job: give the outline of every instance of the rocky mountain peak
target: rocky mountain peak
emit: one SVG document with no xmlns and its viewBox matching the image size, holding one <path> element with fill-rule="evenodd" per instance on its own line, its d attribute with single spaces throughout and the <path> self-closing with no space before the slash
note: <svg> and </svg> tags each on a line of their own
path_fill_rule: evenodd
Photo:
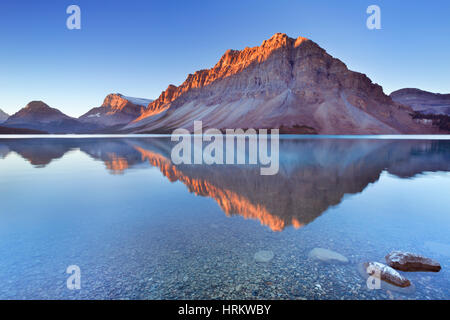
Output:
<svg viewBox="0 0 450 320">
<path fill-rule="evenodd" d="M 130 102 L 126 99 L 121 94 L 117 93 L 111 93 L 113 94 L 108 94 L 105 98 L 103 102 L 102 107 L 108 107 L 112 109 L 113 110 L 121 110 L 129 104 Z"/>
<path fill-rule="evenodd" d="M 121 110 L 125 108 L 126 107 L 140 107 L 147 106 L 152 100 L 148 99 L 131 97 L 125 96 L 119 93 L 111 93 L 106 96 L 101 106 L 110 108 L 113 110 Z"/>
<path fill-rule="evenodd" d="M 29 111 L 51 111 L 52 109 L 52 108 L 42 101 L 32 101 L 28 103 L 23 109 Z"/>
<path fill-rule="evenodd" d="M 259 64 L 265 61 L 276 51 L 280 49 L 288 50 L 298 47 L 303 43 L 310 40 L 303 37 L 299 37 L 295 39 L 289 37 L 283 33 L 275 33 L 270 39 L 263 41 L 261 46 L 251 47 L 247 47 L 242 50 L 234 50 L 230 49 L 225 52 L 218 62 L 213 68 L 200 70 L 188 75 L 186 80 L 179 86 L 170 85 L 165 91 L 161 93 L 160 97 L 151 103 L 141 116 L 135 120 L 135 122 L 154 115 L 166 110 L 167 104 L 175 100 L 184 93 L 189 91 L 207 86 L 217 81 L 237 74 L 254 64 Z"/>
<path fill-rule="evenodd" d="M 24 120 L 29 118 L 33 118 L 37 119 L 46 120 L 57 118 L 71 118 L 60 111 L 58 109 L 52 108 L 42 101 L 32 101 L 23 108 L 9 118 L 8 121 L 19 120 Z"/>
<path fill-rule="evenodd" d="M 126 126 L 126 130 L 132 130 L 138 132 L 169 132 L 175 128 L 182 127 L 192 130 L 193 121 L 202 120 L 207 127 L 218 128 L 279 128 L 282 132 L 291 133 L 351 134 L 412 133 L 432 132 L 433 128 L 412 120 L 411 108 L 394 102 L 389 96 L 385 95 L 381 86 L 372 82 L 366 75 L 349 70 L 343 62 L 333 57 L 317 44 L 304 37 L 292 38 L 282 33 L 277 33 L 257 47 L 247 47 L 241 50 L 227 50 L 213 68 L 201 70 L 189 75 L 179 87 L 169 86 L 158 99 L 151 103 L 138 118 Z"/>
<path fill-rule="evenodd" d="M 300 45 L 302 42 L 309 40 L 307 38 L 299 36 L 299 37 L 295 39 L 288 36 L 284 33 L 275 33 L 270 39 L 266 40 L 263 41 L 261 47 L 263 48 L 275 50 L 281 47 L 285 47 L 292 46 L 296 47 Z"/>
<path fill-rule="evenodd" d="M 133 120 L 141 114 L 143 110 L 152 100 L 148 99 L 125 96 L 119 93 L 111 93 L 106 96 L 101 106 L 99 107 L 93 108 L 79 118 L 83 122 L 95 124 L 101 127 L 110 126 L 127 123 Z"/>
</svg>

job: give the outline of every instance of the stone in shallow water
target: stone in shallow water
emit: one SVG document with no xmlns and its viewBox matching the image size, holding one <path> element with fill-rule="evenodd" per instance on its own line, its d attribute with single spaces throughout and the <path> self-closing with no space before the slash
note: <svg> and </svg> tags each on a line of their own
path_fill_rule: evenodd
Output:
<svg viewBox="0 0 450 320">
<path fill-rule="evenodd" d="M 386 282 L 394 285 L 400 287 L 409 287 L 412 283 L 395 270 L 388 266 L 378 262 L 367 262 L 363 264 L 366 273 L 370 276 L 377 277 L 382 280 Z"/>
<path fill-rule="evenodd" d="M 312 259 L 330 263 L 336 262 L 343 263 L 347 263 L 348 259 L 344 256 L 336 252 L 327 249 L 321 248 L 313 248 L 315 249 L 311 250 L 308 256 Z"/>
<path fill-rule="evenodd" d="M 254 258 L 256 261 L 257 262 L 268 262 L 273 259 L 274 255 L 275 254 L 271 251 L 267 250 L 262 250 L 255 253 Z"/>
<path fill-rule="evenodd" d="M 405 271 L 425 271 L 438 272 L 442 269 L 438 262 L 420 255 L 408 252 L 394 251 L 389 254 L 385 257 L 387 264 L 391 267 L 398 270 Z"/>
<path fill-rule="evenodd" d="M 385 290 L 389 292 L 397 292 L 402 294 L 403 295 L 411 295 L 411 294 L 415 293 L 416 289 L 414 283 L 411 283 L 411 285 L 407 287 L 401 287 L 394 285 L 382 280 L 381 285 L 379 289 Z M 363 263 L 362 262 L 357 264 L 357 269 L 360 275 L 362 276 L 366 283 L 364 285 L 368 290 L 372 290 L 371 289 L 367 283 L 367 279 L 369 278 L 369 273 L 368 275 L 367 270 Z"/>
</svg>

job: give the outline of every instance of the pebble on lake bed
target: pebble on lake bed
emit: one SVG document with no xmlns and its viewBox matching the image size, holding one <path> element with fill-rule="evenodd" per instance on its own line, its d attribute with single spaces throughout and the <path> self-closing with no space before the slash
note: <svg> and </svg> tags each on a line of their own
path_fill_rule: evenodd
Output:
<svg viewBox="0 0 450 320">
<path fill-rule="evenodd" d="M 273 259 L 274 255 L 275 254 L 271 251 L 267 250 L 262 250 L 255 253 L 254 258 L 256 262 L 268 262 Z"/>
<path fill-rule="evenodd" d="M 311 259 L 329 263 L 337 262 L 342 263 L 347 263 L 349 260 L 344 256 L 343 255 L 333 251 L 327 249 L 321 248 L 314 248 L 314 249 L 310 251 L 308 257 Z"/>
</svg>

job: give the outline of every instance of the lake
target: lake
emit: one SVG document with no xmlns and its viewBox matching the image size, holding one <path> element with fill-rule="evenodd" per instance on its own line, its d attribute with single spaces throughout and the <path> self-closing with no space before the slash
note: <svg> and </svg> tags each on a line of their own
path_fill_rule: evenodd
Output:
<svg viewBox="0 0 450 320">
<path fill-rule="evenodd" d="M 167 137 L 143 136 L 116 137 L 112 136 L 29 137 L 1 136 L 0 144 L 0 299 L 450 299 L 450 138 L 445 136 L 387 137 L 281 136 L 279 148 L 279 173 L 271 176 L 262 176 L 257 165 L 173 165 L 170 155 L 174 143 Z M 422 254 L 438 261 L 443 269 L 437 273 L 403 273 L 414 285 L 412 290 L 389 288 L 370 290 L 359 270 L 360 263 L 368 261 L 385 262 L 384 257 L 394 249 Z M 348 263 L 328 263 L 315 260 L 308 256 L 313 248 L 325 248 L 342 254 L 348 259 Z M 81 273 L 81 290 L 69 290 L 65 284 L 70 275 L 65 270 L 72 265 L 79 266 Z M 265 262 L 258 260 L 261 254 L 267 258 Z"/>
</svg>

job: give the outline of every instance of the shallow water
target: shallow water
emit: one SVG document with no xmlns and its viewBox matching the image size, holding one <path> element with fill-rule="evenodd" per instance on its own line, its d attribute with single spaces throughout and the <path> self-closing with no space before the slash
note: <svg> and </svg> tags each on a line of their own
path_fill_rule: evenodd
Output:
<svg viewBox="0 0 450 320">
<path fill-rule="evenodd" d="M 450 139 L 432 140 L 428 137 L 373 139 L 369 137 L 284 137 L 280 142 L 280 172 L 273 176 L 261 176 L 258 166 L 226 165 L 173 165 L 169 157 L 173 143 L 167 138 L 139 137 L 0 138 L 0 299 L 450 299 Z M 365 261 L 384 261 L 384 256 L 394 249 L 422 253 L 440 262 L 442 269 L 439 273 L 402 273 L 414 283 L 414 293 L 390 289 L 370 290 L 358 271 L 358 264 Z M 333 250 L 349 258 L 346 264 L 321 263 L 308 258 L 309 251 L 317 247 Z M 77 264 L 81 270 L 81 290 L 68 290 L 66 267 Z M 254 255 L 262 250 L 271 251 L 274 257 L 268 262 L 257 262 Z"/>
</svg>

